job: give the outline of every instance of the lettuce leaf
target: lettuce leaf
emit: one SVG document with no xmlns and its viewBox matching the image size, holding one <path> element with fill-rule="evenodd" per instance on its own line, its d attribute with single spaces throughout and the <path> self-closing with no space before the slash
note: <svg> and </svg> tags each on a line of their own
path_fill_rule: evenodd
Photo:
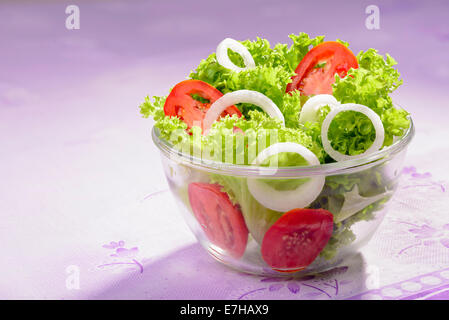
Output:
<svg viewBox="0 0 449 320">
<path fill-rule="evenodd" d="M 326 177 L 325 185 L 321 193 L 317 198 L 310 206 L 312 208 L 322 208 L 331 212 L 334 216 L 334 230 L 331 238 L 326 246 L 320 254 L 320 256 L 328 260 L 334 258 L 337 254 L 341 247 L 348 245 L 355 240 L 355 235 L 350 228 L 359 221 L 367 221 L 371 220 L 376 216 L 376 212 L 382 209 L 384 203 L 392 196 L 392 191 L 396 189 L 397 185 L 397 180 L 388 173 L 388 163 L 384 163 L 374 167 L 355 173 L 331 176 Z M 345 215 L 345 201 L 360 201 L 360 197 L 367 199 L 375 199 L 359 211 L 340 221 L 341 217 Z M 359 198 L 353 199 L 354 190 L 356 190 Z"/>
<path fill-rule="evenodd" d="M 337 75 L 335 76 L 336 80 L 333 86 L 333 94 L 338 101 L 342 103 L 355 103 L 367 106 L 377 113 L 380 117 L 384 126 L 385 132 L 384 146 L 388 146 L 392 144 L 393 140 L 393 136 L 401 136 L 409 126 L 408 112 L 402 109 L 396 109 L 390 96 L 403 82 L 400 78 L 400 74 L 394 67 L 397 63 L 390 55 L 386 54 L 385 58 L 374 49 L 369 49 L 366 51 L 361 51 L 357 56 L 359 64 L 359 68 L 349 70 L 348 76 L 341 78 Z M 344 154 L 355 155 L 364 151 L 368 148 L 374 139 L 374 129 L 371 125 L 371 132 L 364 131 L 364 136 L 371 136 L 371 139 L 363 138 L 363 146 L 354 148 L 349 148 L 358 144 L 357 137 L 348 138 L 344 136 L 344 131 L 329 133 L 329 137 L 333 147 Z M 363 124 L 363 115 L 359 113 L 352 117 L 352 121 L 356 122 L 359 127 L 364 125 L 367 131 L 369 126 Z M 345 144 L 339 143 L 332 143 L 338 140 L 347 140 Z M 342 125 L 347 125 L 348 121 L 347 117 L 343 117 L 347 119 Z"/>
<path fill-rule="evenodd" d="M 140 112 L 144 118 L 152 117 L 155 121 L 155 127 L 159 129 L 160 137 L 165 140 L 168 141 L 174 145 L 179 145 L 182 141 L 186 141 L 190 140 L 190 136 L 186 130 L 187 126 L 182 120 L 176 117 L 166 117 L 163 109 L 166 97 L 162 97 L 154 96 L 152 100 L 148 95 L 144 101 L 139 107 L 140 108 Z"/>
<path fill-rule="evenodd" d="M 338 222 L 335 222 L 332 236 L 320 255 L 324 259 L 329 260 L 333 259 L 341 248 L 352 243 L 357 238 L 350 228 L 359 221 L 368 221 L 374 219 L 377 211 L 381 210 L 383 206 L 391 196 L 397 182 L 386 174 L 386 165 L 382 164 L 364 171 L 351 174 L 340 175 L 327 177 L 323 190 L 316 200 L 311 204 L 309 208 L 322 208 L 331 212 L 337 220 L 339 216 L 344 215 L 345 201 L 357 201 L 362 198 L 369 201 L 367 205 Z M 215 174 L 211 174 L 211 182 L 222 186 L 222 190 L 228 194 L 232 202 L 239 205 L 249 231 L 253 238 L 261 245 L 266 232 L 284 213 L 268 209 L 262 205 L 252 196 L 247 187 L 246 178 Z M 355 189 L 358 196 L 354 198 Z"/>
<path fill-rule="evenodd" d="M 163 119 L 165 116 L 163 109 L 165 103 L 166 97 L 161 97 L 155 96 L 154 95 L 152 100 L 149 96 L 146 96 L 144 102 L 138 107 L 140 108 L 140 112 L 144 118 L 150 117 L 151 115 L 156 122 L 159 120 Z"/>
<path fill-rule="evenodd" d="M 219 90 L 224 94 L 230 92 L 243 89 L 258 91 L 270 98 L 280 109 L 286 118 L 286 125 L 290 127 L 296 127 L 301 104 L 300 101 L 299 92 L 290 95 L 285 93 L 287 84 L 291 82 L 291 78 L 299 62 L 308 51 L 310 46 L 315 46 L 323 41 L 324 37 L 320 36 L 315 38 L 310 38 L 305 32 L 298 35 L 293 34 L 289 36 L 294 43 L 290 46 L 283 44 L 278 44 L 272 49 L 267 39 L 258 38 L 254 41 L 247 40 L 241 42 L 248 50 L 251 53 L 256 64 L 256 68 L 239 72 L 234 72 L 225 68 L 218 64 L 215 53 L 213 53 L 200 62 L 199 66 L 195 70 L 190 73 L 190 78 L 204 81 L 210 84 Z M 238 106 L 246 118 L 250 110 L 260 110 L 256 106 L 249 104 L 240 104 Z M 229 50 L 229 57 L 237 66 L 243 66 L 243 60 L 239 55 Z"/>
<path fill-rule="evenodd" d="M 156 121 L 155 125 L 159 130 L 161 137 L 178 149 L 201 156 L 203 159 L 243 165 L 252 164 L 257 154 L 270 145 L 280 142 L 293 142 L 301 144 L 315 153 L 319 160 L 324 161 L 324 154 L 321 147 L 304 131 L 286 127 L 277 119 L 270 117 L 264 113 L 256 110 L 250 110 L 247 119 L 227 116 L 212 125 L 208 135 L 202 135 L 200 127 L 193 127 L 189 132 L 185 130 L 186 126 L 181 120 L 175 117 L 164 117 Z M 281 166 L 304 165 L 305 163 L 300 161 L 300 156 L 287 154 L 279 156 L 279 162 Z M 153 114 L 159 112 L 152 109 Z M 143 108 L 148 109 L 147 103 Z"/>
<path fill-rule="evenodd" d="M 222 191 L 227 193 L 234 204 L 239 204 L 241 210 L 248 229 L 253 238 L 261 245 L 266 231 L 282 216 L 283 212 L 279 212 L 268 209 L 259 203 L 250 193 L 247 186 L 246 178 L 229 176 L 225 175 L 212 174 L 211 179 L 212 183 L 217 183 L 222 186 Z"/>
<path fill-rule="evenodd" d="M 337 114 L 331 123 L 328 132 L 328 137 L 332 137 L 332 141 L 331 144 L 334 149 L 344 154 L 354 155 L 361 154 L 370 147 L 375 139 L 375 129 L 371 121 L 366 115 L 352 111 L 346 111 Z"/>
<path fill-rule="evenodd" d="M 221 141 L 220 138 L 224 135 L 228 140 L 233 139 L 234 151 L 233 161 L 237 158 L 244 159 L 244 163 L 239 164 L 251 164 L 257 154 L 267 147 L 275 143 L 282 142 L 292 142 L 301 144 L 313 152 L 320 160 L 324 160 L 321 147 L 313 141 L 311 137 L 303 130 L 296 130 L 292 128 L 284 127 L 279 120 L 268 117 L 265 113 L 253 110 L 248 113 L 248 119 L 226 117 L 219 122 L 215 123 L 206 138 L 208 144 L 214 141 Z M 294 163 L 289 162 L 288 160 L 281 163 L 283 166 L 298 165 L 296 157 L 292 157 Z M 241 129 L 241 132 L 235 132 L 235 128 Z M 238 137 L 241 144 L 237 144 Z M 223 162 L 230 162 L 225 160 Z"/>
</svg>

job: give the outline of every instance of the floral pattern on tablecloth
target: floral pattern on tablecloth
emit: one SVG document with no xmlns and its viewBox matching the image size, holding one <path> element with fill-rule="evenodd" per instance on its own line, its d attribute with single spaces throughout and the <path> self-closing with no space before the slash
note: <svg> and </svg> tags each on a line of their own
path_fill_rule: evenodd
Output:
<svg viewBox="0 0 449 320">
<path fill-rule="evenodd" d="M 109 257 L 108 261 L 97 266 L 97 268 L 102 269 L 111 269 L 115 271 L 120 270 L 134 271 L 137 268 L 141 274 L 145 271 L 142 262 L 140 262 L 138 257 L 139 251 L 138 247 L 134 247 L 128 248 L 125 247 L 125 241 L 122 240 L 118 241 L 112 241 L 107 244 L 101 246 L 109 251 Z"/>
</svg>

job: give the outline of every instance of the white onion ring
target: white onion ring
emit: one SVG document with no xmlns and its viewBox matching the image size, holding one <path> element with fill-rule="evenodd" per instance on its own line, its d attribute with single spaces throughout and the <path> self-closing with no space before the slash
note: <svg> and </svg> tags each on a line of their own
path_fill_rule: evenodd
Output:
<svg viewBox="0 0 449 320">
<path fill-rule="evenodd" d="M 371 109 L 363 105 L 358 104 L 348 103 L 339 106 L 329 112 L 322 124 L 321 132 L 321 136 L 323 147 L 327 154 L 337 161 L 340 161 L 352 159 L 358 159 L 377 151 L 382 147 L 384 140 L 385 131 L 381 120 L 379 116 Z M 339 113 L 344 111 L 353 111 L 362 113 L 370 119 L 375 129 L 376 135 L 375 139 L 370 147 L 364 152 L 362 154 L 351 156 L 343 154 L 333 149 L 328 138 L 328 131 L 331 123 L 335 116 Z"/>
<path fill-rule="evenodd" d="M 216 57 L 219 64 L 226 68 L 236 72 L 240 72 L 249 69 L 255 68 L 255 63 L 253 57 L 245 46 L 239 42 L 231 38 L 227 38 L 222 41 L 218 44 L 216 51 Z M 235 52 L 239 53 L 243 59 L 245 67 L 243 68 L 236 66 L 230 59 L 228 55 L 228 48 Z"/>
<path fill-rule="evenodd" d="M 340 104 L 332 95 L 326 94 L 320 94 L 315 96 L 314 96 L 307 101 L 302 108 L 300 114 L 299 119 L 299 123 L 305 124 L 308 121 L 313 122 L 317 121 L 317 113 L 319 109 L 324 106 L 328 105 L 332 110 Z"/>
<path fill-rule="evenodd" d="M 248 189 L 255 199 L 264 206 L 272 210 L 282 212 L 286 212 L 292 209 L 306 207 L 316 199 L 321 192 L 325 182 L 325 176 L 317 176 L 313 177 L 308 177 L 308 181 L 302 184 L 293 190 L 280 191 L 273 188 L 263 182 L 253 178 L 247 178 Z M 285 142 L 283 143 L 277 143 L 272 145 L 260 152 L 252 164 L 259 164 L 269 157 L 282 152 L 290 152 L 299 154 L 311 165 L 319 165 L 320 163 L 318 159 L 313 152 L 298 143 Z"/>
<path fill-rule="evenodd" d="M 284 116 L 280 110 L 274 102 L 262 93 L 256 91 L 246 90 L 240 90 L 227 93 L 215 101 L 206 112 L 203 122 L 203 127 L 207 131 L 212 125 L 214 121 L 218 119 L 222 112 L 226 110 L 230 106 L 240 103 L 250 103 L 258 106 L 264 110 L 269 116 L 273 117 L 278 118 L 285 124 Z"/>
</svg>

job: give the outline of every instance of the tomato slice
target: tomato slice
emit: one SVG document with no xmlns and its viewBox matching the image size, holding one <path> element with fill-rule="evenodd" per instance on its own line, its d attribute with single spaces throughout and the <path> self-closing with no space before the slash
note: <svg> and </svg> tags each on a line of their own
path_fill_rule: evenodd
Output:
<svg viewBox="0 0 449 320">
<path fill-rule="evenodd" d="M 204 130 L 209 128 L 203 128 L 203 119 L 207 110 L 213 102 L 214 102 L 223 95 L 220 91 L 207 83 L 199 80 L 186 80 L 177 84 L 172 90 L 166 100 L 164 107 L 164 113 L 168 116 L 177 116 L 185 122 L 190 129 L 193 126 L 199 126 Z M 236 114 L 240 117 L 242 115 L 238 108 L 234 106 L 229 106 L 220 116 L 232 115 Z M 204 99 L 208 100 L 210 102 L 201 102 L 194 99 L 191 95 L 197 95 Z"/>
<path fill-rule="evenodd" d="M 324 42 L 311 49 L 300 62 L 295 71 L 296 75 L 292 77 L 292 82 L 287 85 L 286 91 L 288 92 L 296 89 L 300 91 L 305 95 L 328 94 L 332 94 L 332 85 L 335 81 L 335 73 L 344 78 L 350 68 L 358 69 L 358 64 L 356 56 L 349 49 L 339 42 L 330 41 Z"/>
<path fill-rule="evenodd" d="M 229 253 L 233 258 L 239 258 L 243 255 L 246 248 L 248 237 L 248 230 L 244 221 L 243 216 L 239 207 L 232 204 L 227 193 L 221 191 L 221 186 L 217 184 L 199 183 L 191 183 L 188 187 L 189 200 L 194 214 L 200 224 L 206 235 L 212 243 Z"/>
<path fill-rule="evenodd" d="M 314 261 L 330 239 L 333 229 L 333 215 L 329 211 L 322 209 L 293 209 L 284 214 L 270 228 L 266 233 L 262 242 L 262 256 L 266 263 L 276 270 L 290 272 L 303 270 Z"/>
</svg>

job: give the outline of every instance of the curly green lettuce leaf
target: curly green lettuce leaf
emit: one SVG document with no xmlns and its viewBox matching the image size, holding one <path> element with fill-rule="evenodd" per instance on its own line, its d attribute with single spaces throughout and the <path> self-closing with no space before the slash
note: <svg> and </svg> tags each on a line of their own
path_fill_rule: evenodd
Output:
<svg viewBox="0 0 449 320">
<path fill-rule="evenodd" d="M 291 73 L 283 68 L 278 66 L 276 67 L 262 65 L 252 69 L 236 73 L 236 72 L 231 74 L 226 83 L 227 87 L 221 92 L 225 93 L 240 90 L 251 90 L 260 92 L 272 100 L 281 110 L 283 113 L 284 96 L 286 96 L 285 90 L 286 86 L 291 80 Z M 245 116 L 247 116 L 249 110 L 258 109 L 258 108 L 250 104 L 241 104 L 240 108 Z"/>
<path fill-rule="evenodd" d="M 299 92 L 291 95 L 285 93 L 287 84 L 291 82 L 291 78 L 299 62 L 309 50 L 310 46 L 315 46 L 323 41 L 323 37 L 310 38 L 307 34 L 301 33 L 298 35 L 289 35 L 293 42 L 290 47 L 285 44 L 278 44 L 272 49 L 270 43 L 265 39 L 258 38 L 254 41 L 247 40 L 240 42 L 249 50 L 256 64 L 256 68 L 239 72 L 234 72 L 221 66 L 217 61 L 215 53 L 210 54 L 206 59 L 202 60 L 196 70 L 191 72 L 190 78 L 204 81 L 210 84 L 225 94 L 226 93 L 242 89 L 258 91 L 270 98 L 280 109 L 286 119 L 286 125 L 293 127 L 297 126 L 297 121 L 301 105 L 299 96 Z M 243 60 L 238 54 L 229 50 L 228 53 L 231 60 L 238 66 L 243 66 Z M 259 110 L 256 106 L 249 104 L 240 104 L 238 107 L 246 117 L 250 110 Z"/>
<path fill-rule="evenodd" d="M 299 118 L 300 113 L 302 107 L 307 100 L 307 97 L 300 95 L 300 91 L 296 90 L 291 92 L 288 94 L 284 94 L 282 103 L 280 109 L 284 116 L 285 122 L 286 127 L 300 129 Z"/>
<path fill-rule="evenodd" d="M 165 103 L 166 97 L 161 97 L 155 96 L 154 95 L 152 100 L 149 96 L 146 96 L 144 102 L 138 107 L 140 108 L 140 112 L 144 118 L 153 117 L 154 120 L 157 121 L 165 117 L 165 115 L 163 109 Z"/>
<path fill-rule="evenodd" d="M 337 42 L 345 46 L 345 47 L 349 47 L 349 43 L 345 41 L 340 39 L 336 39 L 336 43 Z"/>
<path fill-rule="evenodd" d="M 366 51 L 362 51 L 356 56 L 360 67 L 357 69 L 350 69 L 347 76 L 341 79 L 337 74 L 335 77 L 336 81 L 333 85 L 333 94 L 337 100 L 343 103 L 355 103 L 367 106 L 376 112 L 380 117 L 384 126 L 385 132 L 384 147 L 392 144 L 394 136 L 402 136 L 410 124 L 407 111 L 400 109 L 396 109 L 393 104 L 390 94 L 398 88 L 403 82 L 400 78 L 400 74 L 394 67 L 397 63 L 388 53 L 385 58 L 374 49 L 369 49 Z M 358 148 L 350 148 L 350 146 L 358 143 L 348 140 L 344 146 L 337 143 L 337 150 L 345 154 L 352 155 L 359 154 L 364 149 Z M 331 142 L 344 139 L 342 131 L 337 135 L 329 133 L 329 137 Z M 359 122 L 363 115 L 359 113 L 355 117 L 354 121 Z M 369 148 L 369 143 L 364 142 L 364 148 Z M 374 132 L 370 134 L 373 137 Z"/>
<path fill-rule="evenodd" d="M 302 145 L 314 152 L 320 161 L 324 161 L 322 150 L 305 131 L 286 127 L 276 118 L 272 118 L 262 112 L 255 110 L 251 110 L 248 114 L 248 118 L 246 119 L 228 116 L 213 124 L 207 136 L 202 137 L 204 145 L 208 145 L 212 149 L 220 151 L 221 158 L 216 159 L 227 163 L 244 164 L 251 164 L 254 160 L 257 154 L 270 145 L 281 142 L 294 142 Z M 279 166 L 302 165 L 297 162 L 297 156 L 286 156 L 289 160 L 284 160 L 280 156 Z M 228 154 L 229 151 L 234 151 L 232 155 Z M 293 159 L 293 164 L 289 159 Z"/>
<path fill-rule="evenodd" d="M 298 35 L 292 34 L 288 36 L 294 43 L 289 47 L 285 44 L 278 44 L 274 47 L 274 51 L 281 52 L 284 58 L 283 65 L 291 71 L 294 72 L 299 63 L 302 59 L 307 53 L 309 51 L 310 47 L 314 47 L 320 44 L 324 41 L 324 36 L 318 36 L 314 38 L 310 38 L 306 33 L 299 33 Z"/>
<path fill-rule="evenodd" d="M 289 36 L 293 43 L 289 46 L 285 44 L 278 43 L 272 48 L 268 40 L 257 37 L 255 41 L 246 40 L 240 42 L 248 49 L 254 60 L 256 65 L 268 65 L 274 67 L 281 67 L 287 69 L 293 73 L 301 59 L 306 55 L 310 48 L 315 46 L 323 42 L 325 36 L 319 36 L 312 38 L 307 34 L 302 32 L 297 35 L 291 33 Z M 228 53 L 231 61 L 240 67 L 244 66 L 242 57 L 238 54 L 228 49 Z"/>
<path fill-rule="evenodd" d="M 331 141 L 332 148 L 343 154 L 354 155 L 361 154 L 369 148 L 375 140 L 376 134 L 374 126 L 371 121 L 366 115 L 352 111 L 345 111 L 336 115 L 334 119 L 329 126 L 328 135 Z"/>
<path fill-rule="evenodd" d="M 165 116 L 163 108 L 165 103 L 166 97 L 161 97 L 155 96 L 151 99 L 147 96 L 144 101 L 140 106 L 140 112 L 144 118 L 152 117 L 155 121 L 155 127 L 159 129 L 160 137 L 174 145 L 178 145 L 183 142 L 190 140 L 190 135 L 186 132 L 187 127 L 186 123 L 177 117 L 169 117 Z"/>
</svg>

